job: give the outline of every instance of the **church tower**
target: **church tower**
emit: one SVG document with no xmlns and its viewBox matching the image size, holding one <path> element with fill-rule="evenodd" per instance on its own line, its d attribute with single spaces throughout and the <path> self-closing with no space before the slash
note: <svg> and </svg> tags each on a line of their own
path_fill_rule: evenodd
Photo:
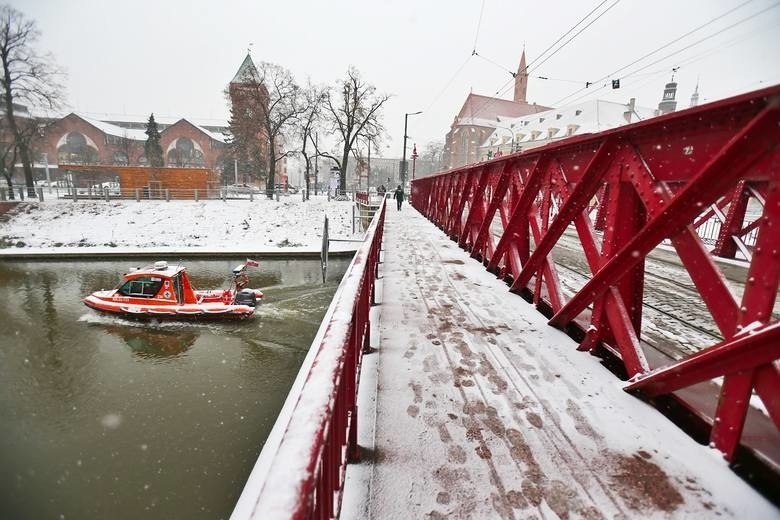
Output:
<svg viewBox="0 0 780 520">
<path fill-rule="evenodd" d="M 698 88 L 699 87 L 698 82 L 697 82 L 694 93 L 692 94 L 690 102 L 690 107 L 694 107 L 698 105 L 699 101 L 699 97 Z"/>
<path fill-rule="evenodd" d="M 676 111 L 677 102 L 676 99 L 677 84 L 672 76 L 671 81 L 665 85 L 662 101 L 658 104 L 658 111 L 660 115 Z"/>
<path fill-rule="evenodd" d="M 248 53 L 228 86 L 228 93 L 231 105 L 230 110 L 229 130 L 231 137 L 230 145 L 233 156 L 237 161 L 239 172 L 243 177 L 245 182 L 249 180 L 256 181 L 266 178 L 267 165 L 265 161 L 267 154 L 267 134 L 262 122 L 262 114 L 268 110 L 269 99 L 267 90 L 249 53 Z"/>
<path fill-rule="evenodd" d="M 231 81 L 229 85 L 229 93 L 231 104 L 235 107 L 238 105 L 247 104 L 251 98 L 255 103 L 258 98 L 267 98 L 267 92 L 262 82 L 256 67 L 252 60 L 251 55 L 248 53 Z"/>
<path fill-rule="evenodd" d="M 513 100 L 516 102 L 526 103 L 528 76 L 526 62 L 525 49 L 523 49 L 519 66 L 515 77 L 514 96 Z"/>
</svg>

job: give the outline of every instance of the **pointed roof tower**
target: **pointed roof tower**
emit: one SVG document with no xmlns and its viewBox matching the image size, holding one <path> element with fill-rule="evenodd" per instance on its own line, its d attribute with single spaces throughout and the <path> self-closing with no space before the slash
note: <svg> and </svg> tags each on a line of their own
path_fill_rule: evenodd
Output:
<svg viewBox="0 0 780 520">
<path fill-rule="evenodd" d="M 260 82 L 260 77 L 256 67 L 253 62 L 250 54 L 248 53 L 242 63 L 231 82 L 236 84 L 255 83 Z"/>
<path fill-rule="evenodd" d="M 523 48 L 520 63 L 515 78 L 514 95 L 513 100 L 516 102 L 521 102 L 525 103 L 527 102 L 526 98 L 527 90 L 528 77 L 525 52 L 525 48 Z"/>
<path fill-rule="evenodd" d="M 697 79 L 697 82 L 694 93 L 692 94 L 690 102 L 690 107 L 694 107 L 698 105 L 699 101 L 699 91 L 698 93 L 699 83 Z"/>
</svg>

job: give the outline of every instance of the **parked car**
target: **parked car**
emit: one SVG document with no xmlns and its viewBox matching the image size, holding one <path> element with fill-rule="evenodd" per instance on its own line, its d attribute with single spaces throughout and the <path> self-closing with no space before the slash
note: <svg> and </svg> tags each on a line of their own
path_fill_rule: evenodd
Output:
<svg viewBox="0 0 780 520">
<path fill-rule="evenodd" d="M 243 194 L 259 194 L 260 190 L 256 187 L 251 185 L 245 184 L 240 184 L 228 185 L 226 188 L 228 193 Z"/>
</svg>

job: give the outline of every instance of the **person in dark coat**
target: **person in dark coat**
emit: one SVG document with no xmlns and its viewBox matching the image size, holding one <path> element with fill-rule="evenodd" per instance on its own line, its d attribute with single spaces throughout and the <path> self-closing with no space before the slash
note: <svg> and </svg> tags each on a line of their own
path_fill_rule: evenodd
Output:
<svg viewBox="0 0 780 520">
<path fill-rule="evenodd" d="M 399 184 L 394 192 L 394 198 L 397 202 L 397 210 L 400 211 L 401 209 L 402 203 L 404 199 L 404 194 L 403 190 Z"/>
</svg>

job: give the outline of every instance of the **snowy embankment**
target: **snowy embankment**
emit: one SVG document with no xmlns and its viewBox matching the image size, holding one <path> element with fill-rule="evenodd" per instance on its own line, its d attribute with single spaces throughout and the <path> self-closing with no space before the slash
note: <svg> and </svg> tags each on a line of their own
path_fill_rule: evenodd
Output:
<svg viewBox="0 0 780 520">
<path fill-rule="evenodd" d="M 163 252 L 170 251 L 238 253 L 313 253 L 321 250 L 324 215 L 328 216 L 330 238 L 362 239 L 359 229 L 352 235 L 352 203 L 331 201 L 320 198 L 304 202 L 297 198 L 279 201 L 269 200 L 142 201 L 76 201 L 60 200 L 26 203 L 10 214 L 7 222 L 0 223 L 0 255 L 24 253 L 84 253 Z M 331 244 L 331 251 L 356 250 L 358 243 L 338 242 Z"/>
</svg>

